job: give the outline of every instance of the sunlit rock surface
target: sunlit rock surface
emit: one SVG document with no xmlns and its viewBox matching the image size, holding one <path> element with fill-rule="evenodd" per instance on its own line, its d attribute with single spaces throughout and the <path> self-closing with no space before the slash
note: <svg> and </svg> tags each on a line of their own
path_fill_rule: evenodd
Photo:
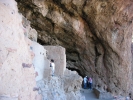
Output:
<svg viewBox="0 0 133 100">
<path fill-rule="evenodd" d="M 133 5 L 131 0 L 123 1 L 125 0 L 115 0 L 117 1 L 112 0 L 108 1 L 102 0 L 39 0 L 41 1 L 35 0 L 15 0 L 18 2 L 18 6 L 20 11 L 27 19 L 31 21 L 32 27 L 36 29 L 38 33 L 38 41 L 42 44 L 56 45 L 60 45 L 66 48 L 67 62 L 68 68 L 75 69 L 83 76 L 85 75 L 92 76 L 94 81 L 95 86 L 103 90 L 108 91 L 116 95 L 129 95 L 127 94 L 133 95 L 130 90 L 132 81 L 131 73 L 131 42 L 132 28 L 133 12 L 132 14 L 133 9 Z"/>
<path fill-rule="evenodd" d="M 24 29 L 25 29 L 22 24 L 22 17 L 18 12 L 17 3 L 13 0 L 0 0 L 0 100 L 36 100 L 37 92 L 33 91 L 33 87 L 37 86 L 36 85 L 35 80 L 35 73 L 34 69 L 32 65 L 32 60 L 34 56 L 32 51 L 30 50 L 31 40 L 28 39 L 24 34 Z"/>
</svg>

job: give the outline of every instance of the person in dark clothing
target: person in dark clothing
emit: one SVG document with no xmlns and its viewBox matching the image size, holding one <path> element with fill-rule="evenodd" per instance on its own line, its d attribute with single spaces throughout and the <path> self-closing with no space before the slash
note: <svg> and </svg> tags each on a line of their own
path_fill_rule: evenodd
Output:
<svg viewBox="0 0 133 100">
<path fill-rule="evenodd" d="M 92 89 L 92 78 L 90 76 L 88 81 L 89 83 L 89 89 Z"/>
</svg>

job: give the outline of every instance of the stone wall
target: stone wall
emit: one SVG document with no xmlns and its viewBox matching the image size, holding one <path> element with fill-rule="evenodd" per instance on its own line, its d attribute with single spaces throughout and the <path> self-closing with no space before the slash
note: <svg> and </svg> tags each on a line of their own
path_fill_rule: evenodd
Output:
<svg viewBox="0 0 133 100">
<path fill-rule="evenodd" d="M 34 56 L 32 51 L 30 49 L 31 42 L 28 38 L 24 36 L 24 28 L 22 25 L 22 16 L 18 13 L 17 4 L 14 0 L 0 0 L 0 100 L 35 100 L 37 95 L 37 92 L 34 92 L 32 88 L 36 86 L 35 79 L 35 73 L 34 68 L 32 65 L 32 60 Z"/>
<path fill-rule="evenodd" d="M 55 75 L 59 76 L 63 76 L 64 74 L 64 72 L 66 68 L 66 59 L 65 48 L 64 48 L 60 46 L 44 46 L 44 47 L 47 51 L 47 56 L 49 60 L 54 59 L 55 63 Z"/>
<path fill-rule="evenodd" d="M 65 50 L 63 47 L 59 46 L 44 46 L 44 47 L 39 44 L 35 42 L 32 42 L 32 49 L 35 54 L 35 56 L 33 62 L 36 72 L 38 73 L 36 78 L 37 88 L 39 89 L 38 93 L 41 95 L 43 100 L 57 100 L 58 97 L 58 100 L 70 100 L 71 98 L 74 100 L 85 100 L 84 96 L 82 96 L 80 92 L 81 86 L 83 79 L 75 71 L 73 72 L 69 70 L 66 69 L 66 59 Z M 50 66 L 50 59 L 54 59 L 55 61 L 55 76 L 51 76 L 51 72 L 52 70 Z"/>
<path fill-rule="evenodd" d="M 46 76 L 50 76 L 50 69 L 49 64 L 50 66 L 50 62 L 46 57 L 46 51 L 43 46 L 42 46 L 39 44 L 35 42 L 32 42 L 32 43 L 31 47 L 35 55 L 35 56 L 33 60 L 33 64 L 35 68 L 36 74 L 37 74 L 36 77 L 36 81 L 42 80 L 43 79 L 48 77 Z M 45 73 L 46 71 L 47 73 L 48 74 Z"/>
</svg>

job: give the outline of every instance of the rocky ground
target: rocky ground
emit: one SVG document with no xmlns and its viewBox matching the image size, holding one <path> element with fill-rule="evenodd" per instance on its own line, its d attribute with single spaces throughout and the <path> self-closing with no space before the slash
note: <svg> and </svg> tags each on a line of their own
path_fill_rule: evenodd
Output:
<svg viewBox="0 0 133 100">
<path fill-rule="evenodd" d="M 67 69 L 65 73 L 66 73 L 70 73 L 66 75 L 66 74 L 62 77 L 59 77 L 55 75 L 56 76 L 48 76 L 48 78 L 46 79 L 41 80 L 37 81 L 37 86 L 39 89 L 38 93 L 42 95 L 42 100 L 72 100 L 70 99 L 75 100 L 85 100 L 85 98 L 80 92 L 81 87 L 82 79 L 76 72 L 72 72 L 68 70 Z"/>
<path fill-rule="evenodd" d="M 86 89 L 81 89 L 80 91 L 83 96 L 85 96 L 85 100 L 99 100 L 95 95 L 92 90 Z"/>
<path fill-rule="evenodd" d="M 86 89 L 82 89 L 80 90 L 81 94 L 85 97 L 85 100 L 131 100 L 128 98 L 126 99 L 126 97 L 118 96 L 115 98 L 115 97 L 108 99 L 110 98 L 102 99 L 98 99 L 94 93 L 94 91 L 92 90 Z"/>
</svg>

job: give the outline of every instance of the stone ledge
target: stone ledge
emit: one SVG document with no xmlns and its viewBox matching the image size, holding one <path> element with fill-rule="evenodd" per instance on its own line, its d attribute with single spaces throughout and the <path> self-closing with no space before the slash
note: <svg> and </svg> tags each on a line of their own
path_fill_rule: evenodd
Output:
<svg viewBox="0 0 133 100">
<path fill-rule="evenodd" d="M 93 88 L 93 91 L 97 98 L 100 99 L 113 99 L 113 96 L 108 92 L 100 91 L 99 89 L 95 88 Z"/>
</svg>

